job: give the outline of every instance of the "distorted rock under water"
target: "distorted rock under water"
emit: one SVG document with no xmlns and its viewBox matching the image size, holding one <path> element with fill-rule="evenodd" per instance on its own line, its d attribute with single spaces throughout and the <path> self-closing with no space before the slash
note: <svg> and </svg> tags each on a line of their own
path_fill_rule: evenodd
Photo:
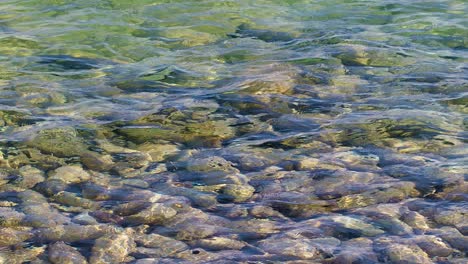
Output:
<svg viewBox="0 0 468 264">
<path fill-rule="evenodd" d="M 467 263 L 468 221 L 466 75 L 466 31 L 463 26 L 464 1 L 446 0 L 436 2 L 322 1 L 132 1 L 24 1 L 8 0 L 0 3 L 0 112 L 0 263 L 91 263 L 429 263 Z"/>
</svg>

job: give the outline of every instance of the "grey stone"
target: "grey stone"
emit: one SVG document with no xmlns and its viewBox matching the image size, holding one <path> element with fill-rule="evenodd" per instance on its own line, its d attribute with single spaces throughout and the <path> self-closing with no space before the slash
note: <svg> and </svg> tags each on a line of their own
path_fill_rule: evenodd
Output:
<svg viewBox="0 0 468 264">
<path fill-rule="evenodd" d="M 28 230 L 23 231 L 21 230 L 17 230 L 13 228 L 9 227 L 3 227 L 1 228 L 0 229 L 0 247 L 10 246 L 18 244 L 32 237 L 34 235 Z"/>
<path fill-rule="evenodd" d="M 271 254 L 282 256 L 296 257 L 302 259 L 312 259 L 318 257 L 319 253 L 316 247 L 312 244 L 310 239 L 298 238 L 300 239 L 282 238 L 278 238 L 272 237 L 267 239 L 259 241 L 258 245 L 261 249 Z"/>
<path fill-rule="evenodd" d="M 106 235 L 97 239 L 92 249 L 91 256 L 89 260 L 90 264 L 100 264 L 119 263 L 124 262 L 129 254 L 135 251 L 136 246 L 134 240 L 128 233 L 122 232 L 122 233 Z"/>
<path fill-rule="evenodd" d="M 50 261 L 54 264 L 86 264 L 88 263 L 83 255 L 78 251 L 74 248 L 68 245 L 63 242 L 57 242 L 48 246 L 48 257 Z"/>
<path fill-rule="evenodd" d="M 255 188 L 249 185 L 242 185 L 228 184 L 223 188 L 222 189 L 222 194 L 223 194 L 222 198 L 225 199 L 235 202 L 244 202 L 250 198 L 253 194 L 255 190 Z"/>
<path fill-rule="evenodd" d="M 153 203 L 147 208 L 136 214 L 126 217 L 126 222 L 133 224 L 162 224 L 174 217 L 177 213 L 177 211 L 170 207 L 162 203 Z"/>
<path fill-rule="evenodd" d="M 193 244 L 196 247 L 200 247 L 209 250 L 223 250 L 230 249 L 239 250 L 243 248 L 247 245 L 247 243 L 226 237 L 223 237 L 217 236 L 215 237 L 208 238 L 196 240 Z"/>
<path fill-rule="evenodd" d="M 71 165 L 67 166 L 64 166 L 60 167 L 53 171 L 48 173 L 48 180 L 61 180 L 68 184 L 73 183 L 78 183 L 90 180 L 90 176 L 89 173 L 84 170 L 81 166 L 77 165 Z"/>
<path fill-rule="evenodd" d="M 420 236 L 412 237 L 411 242 L 416 244 L 423 250 L 431 257 L 447 257 L 451 255 L 454 251 L 454 250 L 447 245 L 442 239 L 436 236 L 430 235 L 422 235 Z"/>
<path fill-rule="evenodd" d="M 111 169 L 114 164 L 114 163 L 111 156 L 109 155 L 102 155 L 94 152 L 88 151 L 81 154 L 80 159 L 84 166 L 91 170 L 98 171 L 107 171 Z"/>
<path fill-rule="evenodd" d="M 183 242 L 167 237 L 156 234 L 143 234 L 141 235 L 137 235 L 135 238 L 136 243 L 140 246 L 143 246 L 146 253 L 143 253 L 146 255 L 159 258 L 162 257 L 168 257 L 172 256 L 177 253 L 189 249 L 188 245 Z M 148 248 L 152 249 L 150 252 Z"/>
<path fill-rule="evenodd" d="M 44 172 L 36 168 L 29 165 L 21 167 L 18 171 L 19 173 L 23 178 L 20 185 L 24 188 L 29 189 L 33 187 L 38 183 L 43 182 L 45 179 L 44 175 L 45 176 Z"/>
<path fill-rule="evenodd" d="M 429 258 L 427 254 L 417 246 L 413 245 L 392 244 L 385 247 L 385 254 L 388 259 L 391 263 L 402 264 L 408 264 L 412 263 L 417 264 L 431 264 L 433 263 Z"/>
</svg>

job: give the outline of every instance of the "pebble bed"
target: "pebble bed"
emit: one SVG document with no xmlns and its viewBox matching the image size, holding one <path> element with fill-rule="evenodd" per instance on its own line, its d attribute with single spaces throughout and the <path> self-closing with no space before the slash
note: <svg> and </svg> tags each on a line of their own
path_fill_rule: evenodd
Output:
<svg viewBox="0 0 468 264">
<path fill-rule="evenodd" d="M 243 1 L 158 1 L 142 0 L 70 1 L 8 0 L 0 2 L 0 263 L 60 264 L 267 263 L 345 263 L 458 264 L 467 263 L 468 239 L 467 55 L 466 18 L 463 1 Z"/>
</svg>

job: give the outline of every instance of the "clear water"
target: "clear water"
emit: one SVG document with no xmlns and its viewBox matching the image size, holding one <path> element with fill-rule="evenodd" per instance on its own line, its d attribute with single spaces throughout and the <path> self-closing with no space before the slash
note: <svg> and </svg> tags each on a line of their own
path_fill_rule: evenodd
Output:
<svg viewBox="0 0 468 264">
<path fill-rule="evenodd" d="M 64 263 L 57 259 L 57 250 L 96 264 L 106 258 L 112 263 L 283 263 L 291 260 L 300 263 L 465 263 L 467 247 L 467 160 L 468 36 L 467 3 L 460 0 L 420 1 L 293 1 L 283 1 L 31 0 L 1 0 L 0 7 L 0 212 L 1 224 L 0 263 Z M 162 220 L 154 216 L 134 217 L 140 212 L 147 212 L 155 203 L 174 211 L 175 215 Z M 170 245 L 146 245 L 141 239 L 152 234 L 167 237 Z M 69 228 L 94 229 L 95 235 L 50 235 Z M 127 238 L 111 253 L 103 249 L 107 239 Z M 72 246 L 64 249 L 57 246 L 61 240 Z M 69 172 L 70 165 L 84 170 Z"/>
</svg>

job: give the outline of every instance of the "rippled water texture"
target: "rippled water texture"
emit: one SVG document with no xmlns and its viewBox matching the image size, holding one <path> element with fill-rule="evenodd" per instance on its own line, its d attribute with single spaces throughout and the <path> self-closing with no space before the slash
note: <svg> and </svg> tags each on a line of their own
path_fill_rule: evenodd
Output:
<svg viewBox="0 0 468 264">
<path fill-rule="evenodd" d="M 64 264 L 69 263 L 386 263 L 467 263 L 468 241 L 468 156 L 467 139 L 468 89 L 468 21 L 466 0 L 421 1 L 385 0 L 352 1 L 344 0 L 242 0 L 234 1 L 212 0 L 1 0 L 0 5 L 0 263 Z"/>
</svg>

